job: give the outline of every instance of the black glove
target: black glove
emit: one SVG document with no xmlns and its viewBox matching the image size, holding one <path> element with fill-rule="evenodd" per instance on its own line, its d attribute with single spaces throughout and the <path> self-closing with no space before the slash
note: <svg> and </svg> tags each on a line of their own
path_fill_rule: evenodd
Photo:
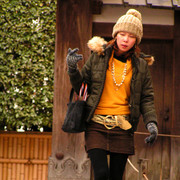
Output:
<svg viewBox="0 0 180 180">
<path fill-rule="evenodd" d="M 82 60 L 83 56 L 80 54 L 76 54 L 76 52 L 80 49 L 76 48 L 72 50 L 70 47 L 68 50 L 68 53 L 66 59 L 68 67 L 68 70 L 72 69 L 70 70 L 76 70 L 77 68 L 77 62 L 81 60 Z"/>
<path fill-rule="evenodd" d="M 150 137 L 149 135 L 145 140 L 145 143 L 153 144 L 157 138 L 158 133 L 158 129 L 156 124 L 153 122 L 151 122 L 147 124 L 147 128 L 150 133 Z"/>
</svg>

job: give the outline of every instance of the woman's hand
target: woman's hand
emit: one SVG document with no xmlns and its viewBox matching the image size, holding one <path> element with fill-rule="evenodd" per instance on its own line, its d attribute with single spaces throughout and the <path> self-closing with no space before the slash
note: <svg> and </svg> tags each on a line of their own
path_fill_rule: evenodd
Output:
<svg viewBox="0 0 180 180">
<path fill-rule="evenodd" d="M 68 69 L 75 70 L 77 69 L 77 65 L 78 61 L 82 60 L 83 56 L 80 54 L 75 53 L 80 49 L 76 48 L 72 50 L 70 47 L 68 50 L 68 53 L 66 59 L 68 67 Z"/>
<path fill-rule="evenodd" d="M 157 138 L 158 133 L 158 129 L 156 124 L 153 122 L 151 122 L 147 124 L 147 128 L 150 133 L 150 137 L 149 135 L 145 140 L 145 143 L 153 144 Z"/>
</svg>

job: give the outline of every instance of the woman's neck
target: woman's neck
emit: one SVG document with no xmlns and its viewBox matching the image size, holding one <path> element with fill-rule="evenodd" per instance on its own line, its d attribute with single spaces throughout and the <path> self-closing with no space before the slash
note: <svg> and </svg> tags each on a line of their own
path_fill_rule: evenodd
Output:
<svg viewBox="0 0 180 180">
<path fill-rule="evenodd" d="M 124 53 L 120 51 L 115 51 L 115 55 L 117 56 L 121 56 L 125 54 Z"/>
<path fill-rule="evenodd" d="M 120 61 L 125 63 L 127 60 L 127 56 L 126 58 L 124 54 L 117 55 L 115 52 L 114 54 L 114 58 Z"/>
</svg>

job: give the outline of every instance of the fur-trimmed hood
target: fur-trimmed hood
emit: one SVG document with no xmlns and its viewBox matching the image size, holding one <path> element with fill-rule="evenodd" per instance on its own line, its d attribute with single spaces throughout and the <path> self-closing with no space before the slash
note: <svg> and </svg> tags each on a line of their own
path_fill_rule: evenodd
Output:
<svg viewBox="0 0 180 180">
<path fill-rule="evenodd" d="M 97 52 L 99 56 L 100 55 L 103 54 L 105 50 L 107 44 L 107 40 L 106 42 L 103 38 L 96 36 L 93 37 L 93 38 L 89 40 L 87 44 L 90 50 L 94 52 Z M 154 57 L 150 55 L 147 55 L 143 53 L 142 54 L 141 52 L 140 57 L 144 59 L 148 62 L 148 65 L 152 65 L 154 61 Z"/>
</svg>

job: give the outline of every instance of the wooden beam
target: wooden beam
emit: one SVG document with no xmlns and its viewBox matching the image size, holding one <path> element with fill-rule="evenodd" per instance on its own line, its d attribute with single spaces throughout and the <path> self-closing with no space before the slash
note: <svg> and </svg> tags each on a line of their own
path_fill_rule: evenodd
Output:
<svg viewBox="0 0 180 180">
<path fill-rule="evenodd" d="M 48 178 L 50 180 L 57 179 L 61 180 L 74 178 L 82 180 L 88 176 L 89 177 L 88 172 L 91 170 L 84 168 L 88 165 L 86 164 L 87 156 L 84 147 L 84 138 L 83 134 L 72 134 L 64 133 L 61 128 L 64 120 L 67 109 L 67 104 L 69 100 L 69 95 L 71 87 L 67 71 L 66 59 L 67 53 L 69 48 L 73 49 L 77 47 L 80 49 L 78 53 L 83 54 L 83 59 L 79 65 L 81 67 L 87 59 L 90 53 L 87 44 L 92 35 L 92 13 L 91 0 L 57 0 L 56 27 L 56 41 L 55 50 L 54 85 L 54 93 L 53 116 L 53 121 L 52 144 L 52 153 L 49 159 Z M 84 162 L 83 170 L 82 175 L 77 173 L 78 168 L 81 168 Z M 71 164 L 74 168 L 76 165 L 76 170 L 67 164 Z"/>
<path fill-rule="evenodd" d="M 22 164 L 31 165 L 29 164 L 33 165 L 38 164 L 36 165 L 44 164 L 42 165 L 47 165 L 48 164 L 48 160 L 44 160 L 34 159 L 24 159 L 10 158 L 0 158 L 0 163 L 9 163 Z"/>
<path fill-rule="evenodd" d="M 69 94 L 71 86 L 69 80 L 68 73 L 67 75 L 66 59 L 68 48 L 74 48 L 79 47 L 79 53 L 83 53 L 84 59 L 87 59 L 89 52 L 86 44 L 90 38 L 92 33 L 92 24 L 91 26 L 92 19 L 90 15 L 91 14 L 90 9 L 90 1 L 88 0 L 80 1 L 82 0 L 68 0 L 64 1 L 58 0 L 57 3 L 56 30 L 57 28 L 56 35 L 55 62 L 54 77 L 54 91 L 53 126 L 52 141 L 53 139 L 52 146 L 52 153 L 55 157 L 55 153 L 60 150 L 65 151 L 65 147 L 67 143 L 68 139 L 67 133 L 63 133 L 61 129 L 63 121 L 67 108 L 67 103 L 69 98 Z"/>
<path fill-rule="evenodd" d="M 115 23 L 95 23 L 94 21 L 93 26 L 92 32 L 93 36 L 95 36 L 108 37 L 112 37 L 112 31 L 114 24 Z"/>
<path fill-rule="evenodd" d="M 143 25 L 144 31 L 143 29 L 144 33 L 143 38 L 146 39 L 158 39 L 173 40 L 173 26 L 167 25 L 149 25 L 145 24 L 147 25 Z M 111 37 L 112 37 L 112 31 L 114 24 L 115 23 L 95 23 L 94 21 L 93 26 L 93 36 Z"/>
<path fill-rule="evenodd" d="M 52 132 L 30 132 L 32 131 L 28 132 L 24 132 L 8 131 L 0 131 L 0 136 L 3 137 L 12 137 L 27 138 L 40 138 L 51 139 L 52 137 Z"/>
<path fill-rule="evenodd" d="M 174 109 L 173 114 L 173 122 L 172 126 L 173 132 L 176 132 L 176 134 L 180 134 L 180 120 L 179 122 L 180 114 L 180 79 L 180 69 L 179 71 L 180 65 L 180 49 L 179 51 L 180 43 L 180 11 L 175 11 L 175 17 L 174 34 L 174 60 L 173 65 L 174 69 L 173 80 L 174 93 L 173 100 L 174 98 L 173 109 Z"/>
<path fill-rule="evenodd" d="M 100 14 L 101 14 L 103 4 L 102 0 L 93 0 L 92 3 L 93 3 L 92 8 L 92 13 L 97 15 Z"/>
<path fill-rule="evenodd" d="M 172 134 L 179 134 L 180 136 L 180 69 L 179 71 L 180 65 L 180 49 L 179 51 L 180 43 L 180 11 L 175 11 L 174 14 L 174 41 L 173 50 L 174 48 L 173 63 L 173 87 L 169 87 L 169 88 L 173 88 L 173 105 L 172 110 L 173 108 L 172 115 Z M 169 179 L 180 179 L 180 173 L 178 173 L 179 167 L 180 158 L 179 154 L 180 150 L 180 139 L 172 139 L 171 142 L 171 154 L 169 155 L 171 158 L 171 175 Z"/>
<path fill-rule="evenodd" d="M 143 28 L 144 33 L 143 38 L 148 39 L 154 39 L 169 40 L 173 40 L 173 30 L 174 30 L 173 26 L 167 25 L 143 25 L 144 30 Z"/>
</svg>

